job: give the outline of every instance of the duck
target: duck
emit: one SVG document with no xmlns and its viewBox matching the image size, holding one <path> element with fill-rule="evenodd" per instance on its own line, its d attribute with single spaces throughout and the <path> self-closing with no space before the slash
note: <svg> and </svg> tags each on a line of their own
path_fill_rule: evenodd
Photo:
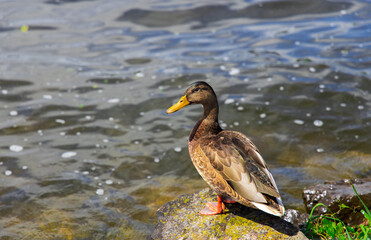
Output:
<svg viewBox="0 0 371 240">
<path fill-rule="evenodd" d="M 284 215 L 285 209 L 275 181 L 267 165 L 255 144 L 245 135 L 237 131 L 223 130 L 220 125 L 218 120 L 219 108 L 217 97 L 212 87 L 207 83 L 203 81 L 197 81 L 190 85 L 177 103 L 166 110 L 167 114 L 175 112 L 189 105 L 201 104 L 203 107 L 203 115 L 196 123 L 191 132 L 188 139 L 188 144 L 189 154 L 194 165 L 200 175 L 206 182 L 217 194 L 217 202 L 207 202 L 206 207 L 199 212 L 202 215 L 213 215 L 220 214 L 225 212 L 225 203 L 233 203 L 237 202 L 243 205 L 254 208 L 279 217 Z"/>
</svg>

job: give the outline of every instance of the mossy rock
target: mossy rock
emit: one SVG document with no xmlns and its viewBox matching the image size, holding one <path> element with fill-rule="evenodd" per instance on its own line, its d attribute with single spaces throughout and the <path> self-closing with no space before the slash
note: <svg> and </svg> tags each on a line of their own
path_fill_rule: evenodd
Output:
<svg viewBox="0 0 371 240">
<path fill-rule="evenodd" d="M 151 237 L 153 239 L 293 239 L 297 240 L 302 239 L 308 239 L 294 225 L 280 218 L 252 208 L 246 207 L 237 203 L 233 204 L 227 204 L 228 210 L 223 214 L 208 216 L 199 215 L 199 211 L 204 208 L 207 201 L 216 201 L 216 195 L 210 189 L 205 189 L 197 193 L 185 195 L 162 206 L 157 212 L 158 224 Z"/>
</svg>

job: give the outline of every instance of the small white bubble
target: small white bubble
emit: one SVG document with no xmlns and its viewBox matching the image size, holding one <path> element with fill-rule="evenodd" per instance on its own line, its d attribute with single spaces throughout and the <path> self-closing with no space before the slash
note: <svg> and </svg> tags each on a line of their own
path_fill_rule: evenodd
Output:
<svg viewBox="0 0 371 240">
<path fill-rule="evenodd" d="M 238 106 L 237 109 L 239 111 L 243 111 L 245 109 L 241 106 Z"/>
<path fill-rule="evenodd" d="M 265 101 L 264 104 L 268 106 L 269 104 L 270 106 L 270 102 L 269 101 Z"/>
<path fill-rule="evenodd" d="M 336 75 L 335 74 L 334 79 L 339 79 L 339 77 L 340 76 Z"/>
<path fill-rule="evenodd" d="M 140 142 L 136 140 L 135 142 L 134 140 L 134 144 L 136 144 L 136 145 L 140 143 Z"/>
<path fill-rule="evenodd" d="M 89 171 L 83 171 L 82 174 L 84 175 L 88 175 L 89 173 Z"/>
<path fill-rule="evenodd" d="M 142 72 L 137 72 L 136 74 L 135 72 L 135 77 L 140 78 L 144 77 L 144 73 Z"/>
<path fill-rule="evenodd" d="M 114 184 L 113 183 L 113 181 L 111 180 L 107 180 L 104 182 L 108 185 Z"/>
<path fill-rule="evenodd" d="M 344 15 L 348 13 L 347 12 L 346 10 L 342 10 L 341 9 L 340 14 Z"/>
<path fill-rule="evenodd" d="M 307 118 L 308 117 L 311 117 L 311 113 L 306 113 Z"/>
<path fill-rule="evenodd" d="M 258 116 L 261 118 L 265 118 L 266 117 L 266 113 L 262 113 Z"/>
<path fill-rule="evenodd" d="M 80 132 L 76 132 L 76 135 L 79 136 L 82 134 Z"/>
<path fill-rule="evenodd" d="M 104 189 L 97 189 L 96 192 L 97 195 L 103 195 L 104 193 Z"/>
<path fill-rule="evenodd" d="M 113 117 L 109 117 L 108 121 L 109 120 L 110 121 L 114 121 L 114 118 Z"/>
<path fill-rule="evenodd" d="M 61 119 L 56 119 L 55 121 L 56 123 L 65 124 L 65 120 Z"/>
<path fill-rule="evenodd" d="M 357 109 L 358 107 L 358 110 L 363 110 L 364 108 L 364 106 L 362 105 L 358 105 Z"/>
<path fill-rule="evenodd" d="M 295 119 L 294 122 L 295 124 L 299 125 L 303 125 L 304 123 L 304 121 L 299 119 Z"/>
<path fill-rule="evenodd" d="M 309 70 L 311 72 L 316 72 L 316 69 L 314 67 L 310 67 Z"/>
<path fill-rule="evenodd" d="M 295 41 L 295 45 L 300 45 L 300 41 Z"/>
<path fill-rule="evenodd" d="M 354 137 L 355 139 L 359 139 L 359 135 L 355 135 Z"/>
<path fill-rule="evenodd" d="M 18 114 L 18 112 L 14 110 L 12 111 L 10 111 L 9 114 L 11 116 L 17 116 Z"/>
<path fill-rule="evenodd" d="M 111 103 L 117 103 L 121 100 L 117 98 L 113 98 L 111 99 L 110 99 L 106 102 Z"/>
<path fill-rule="evenodd" d="M 235 126 L 239 126 L 239 122 L 235 122 L 233 123 Z"/>
<path fill-rule="evenodd" d="M 300 66 L 300 64 L 296 63 L 294 63 L 293 66 L 295 68 L 299 68 Z"/>
<path fill-rule="evenodd" d="M 266 79 L 268 80 L 266 81 L 271 82 L 272 80 L 272 78 L 270 77 Z"/>
<path fill-rule="evenodd" d="M 23 171 L 24 170 L 27 170 L 28 168 L 28 166 L 24 166 L 26 165 L 22 166 Z"/>
<path fill-rule="evenodd" d="M 279 90 L 280 88 L 280 91 L 282 91 L 284 90 L 284 86 L 280 86 Z"/>
<path fill-rule="evenodd" d="M 342 107 L 346 107 L 348 105 L 345 103 L 340 103 L 341 108 Z"/>
<path fill-rule="evenodd" d="M 152 178 L 149 174 L 147 177 L 147 179 L 151 179 Z"/>
<path fill-rule="evenodd" d="M 324 152 L 324 149 L 322 148 L 318 148 L 315 150 L 319 153 Z"/>
<path fill-rule="evenodd" d="M 3 162 L 0 162 L 0 166 L 4 165 L 3 164 Z"/>
<path fill-rule="evenodd" d="M 229 75 L 233 76 L 234 75 L 238 75 L 240 73 L 240 69 L 236 68 L 232 68 L 229 72 Z"/>
<path fill-rule="evenodd" d="M 138 113 L 142 116 L 144 115 L 144 112 L 142 112 Z"/>
<path fill-rule="evenodd" d="M 326 107 L 325 110 L 327 111 L 331 111 L 331 107 Z"/>
<path fill-rule="evenodd" d="M 8 94 L 8 90 L 3 89 L 2 91 L 1 91 L 3 95 L 7 95 Z"/>
<path fill-rule="evenodd" d="M 71 152 L 65 152 L 60 156 L 63 158 L 69 158 L 73 157 L 77 155 L 77 153 L 75 152 L 69 151 Z"/>
<path fill-rule="evenodd" d="M 220 66 L 220 70 L 225 71 L 226 70 L 226 66 L 222 65 Z"/>
<path fill-rule="evenodd" d="M 324 122 L 323 124 L 323 121 L 319 120 L 314 120 L 313 124 L 315 125 L 313 126 L 319 127 L 323 126 Z"/>
<path fill-rule="evenodd" d="M 154 162 L 156 163 L 160 162 L 160 159 L 158 158 L 154 158 Z"/>
<path fill-rule="evenodd" d="M 41 137 L 43 135 L 43 131 L 42 130 L 38 130 L 37 132 Z"/>
<path fill-rule="evenodd" d="M 230 98 L 227 98 L 224 103 L 227 104 L 231 104 L 235 102 L 235 100 Z"/>
<path fill-rule="evenodd" d="M 175 147 L 174 150 L 176 152 L 181 152 L 182 148 L 180 147 Z"/>
<path fill-rule="evenodd" d="M 10 151 L 15 152 L 21 152 L 23 149 L 23 147 L 19 145 L 12 145 L 9 147 Z"/>
<path fill-rule="evenodd" d="M 324 84 L 320 84 L 319 87 L 320 88 L 322 89 L 326 87 L 325 86 Z"/>
<path fill-rule="evenodd" d="M 225 123 L 220 123 L 220 125 L 222 128 L 226 128 L 227 126 L 227 124 Z"/>
<path fill-rule="evenodd" d="M 53 98 L 51 95 L 43 95 L 44 100 L 45 99 L 48 99 L 49 100 Z"/>
<path fill-rule="evenodd" d="M 91 120 L 92 118 L 92 117 L 88 115 L 86 116 L 85 117 L 86 120 Z"/>
<path fill-rule="evenodd" d="M 67 134 L 65 132 L 61 132 L 59 133 L 61 136 L 65 136 Z"/>
<path fill-rule="evenodd" d="M 12 171 L 11 170 L 7 170 L 3 173 L 7 176 L 8 176 L 12 175 Z"/>
<path fill-rule="evenodd" d="M 108 143 L 110 141 L 107 139 L 103 139 L 104 144 L 105 143 Z"/>
</svg>

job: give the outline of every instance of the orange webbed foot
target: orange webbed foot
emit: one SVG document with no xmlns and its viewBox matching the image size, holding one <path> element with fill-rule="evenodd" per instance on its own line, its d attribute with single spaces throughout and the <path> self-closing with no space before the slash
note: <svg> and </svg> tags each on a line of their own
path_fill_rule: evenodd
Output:
<svg viewBox="0 0 371 240">
<path fill-rule="evenodd" d="M 207 202 L 206 204 L 206 208 L 205 208 L 199 212 L 202 215 L 214 215 L 222 213 L 224 213 L 225 209 L 225 205 L 222 200 L 222 197 L 220 196 L 218 196 L 218 202 Z"/>
</svg>

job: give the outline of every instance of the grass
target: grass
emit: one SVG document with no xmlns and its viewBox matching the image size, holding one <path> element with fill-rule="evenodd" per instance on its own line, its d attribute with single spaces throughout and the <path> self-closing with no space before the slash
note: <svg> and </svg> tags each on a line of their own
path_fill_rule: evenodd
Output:
<svg viewBox="0 0 371 240">
<path fill-rule="evenodd" d="M 313 239 L 330 239 L 349 240 L 356 239 L 367 240 L 371 240 L 371 215 L 370 211 L 360 197 L 356 189 L 352 183 L 352 187 L 358 198 L 362 204 L 364 209 L 360 210 L 364 217 L 363 223 L 355 226 L 349 226 L 337 217 L 338 213 L 343 209 L 351 207 L 341 204 L 339 206 L 339 210 L 333 214 L 328 207 L 321 203 L 316 204 L 313 208 L 311 212 L 308 220 L 303 231 L 308 238 Z M 313 216 L 314 211 L 318 206 L 322 206 L 328 209 L 326 214 L 319 216 Z"/>
</svg>

